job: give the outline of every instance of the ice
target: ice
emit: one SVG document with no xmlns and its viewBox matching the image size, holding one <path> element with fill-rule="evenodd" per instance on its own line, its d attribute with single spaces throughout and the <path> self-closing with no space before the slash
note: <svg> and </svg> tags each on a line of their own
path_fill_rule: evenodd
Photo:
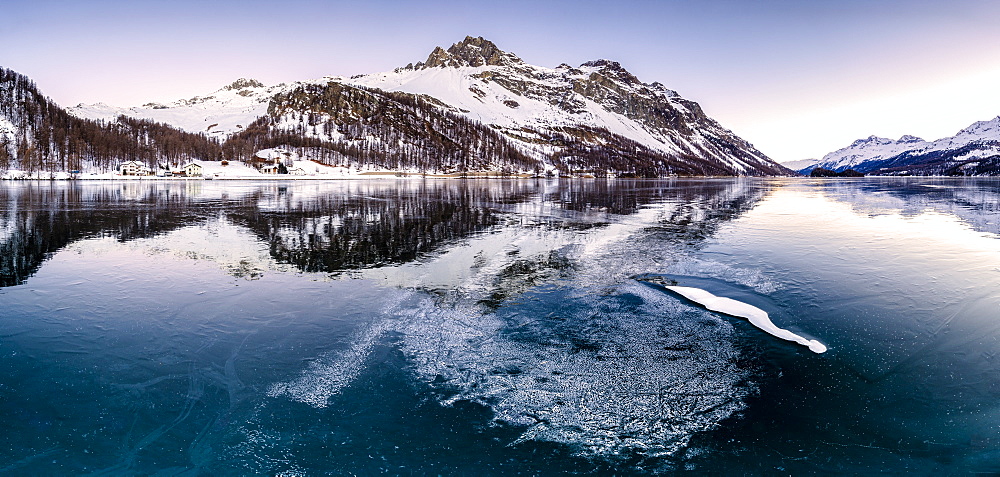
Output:
<svg viewBox="0 0 1000 477">
<path fill-rule="evenodd" d="M 815 353 L 825 353 L 828 347 L 816 340 L 810 340 L 783 328 L 778 327 L 771 321 L 767 312 L 749 304 L 725 297 L 719 297 L 705 290 L 691 287 L 677 286 L 665 286 L 665 288 L 705 307 L 710 310 L 729 315 L 748 319 L 751 324 L 773 336 L 800 344 L 807 347 Z"/>
<path fill-rule="evenodd" d="M 671 466 L 691 449 L 692 436 L 715 429 L 746 408 L 746 398 L 755 392 L 754 369 L 746 369 L 731 321 L 681 302 L 659 290 L 627 278 L 636 272 L 675 263 L 684 255 L 683 247 L 662 247 L 662 235 L 649 235 L 650 224 L 703 222 L 700 230 L 713 231 L 723 219 L 706 213 L 710 205 L 738 198 L 741 204 L 756 200 L 742 183 L 695 192 L 705 205 L 679 210 L 671 203 L 641 207 L 619 222 L 606 224 L 608 213 L 583 216 L 588 228 L 559 227 L 544 235 L 535 228 L 503 230 L 470 238 L 468 243 L 419 264 L 365 271 L 367 277 L 403 289 L 407 296 L 383 310 L 370 331 L 357 334 L 349 348 L 321 356 L 300 375 L 272 387 L 272 395 L 318 407 L 334 408 L 353 399 L 350 384 L 382 345 L 399 350 L 419 393 L 446 406 L 472 402 L 489 410 L 495 424 L 519 431 L 507 444 L 526 447 L 537 441 L 561 443 L 579 455 L 613 458 L 652 458 Z M 698 267 L 761 291 L 774 287 L 760 273 L 698 262 Z M 564 212 L 545 202 L 539 209 L 515 211 L 529 216 L 560 217 Z M 378 332 L 394 339 L 379 339 Z"/>
<path fill-rule="evenodd" d="M 671 276 L 702 277 L 740 285 L 750 288 L 761 294 L 771 294 L 783 288 L 783 284 L 773 280 L 758 269 L 738 267 L 716 261 L 687 257 L 680 257 L 677 262 L 670 265 Z"/>
<path fill-rule="evenodd" d="M 723 320 L 704 315 L 639 284 L 626 282 L 615 294 L 593 297 L 565 296 L 564 316 L 545 316 L 534 308 L 512 310 L 500 315 L 467 304 L 443 305 L 439 300 L 415 291 L 369 330 L 358 334 L 351 348 L 318 360 L 293 381 L 272 386 L 270 394 L 319 407 L 334 405 L 332 399 L 354 380 L 381 332 L 401 336 L 397 344 L 405 356 L 416 380 L 441 391 L 435 394 L 446 407 L 458 402 L 473 402 L 490 408 L 495 423 L 522 427 L 521 435 L 510 445 L 536 440 L 563 443 L 582 455 L 620 456 L 635 453 L 649 457 L 677 458 L 686 450 L 693 435 L 715 428 L 722 421 L 745 408 L 745 397 L 754 390 L 747 380 L 749 372 L 738 367 L 739 353 L 732 344 L 733 328 Z"/>
<path fill-rule="evenodd" d="M 326 407 L 331 397 L 338 394 L 355 380 L 364 368 L 366 362 L 373 349 L 387 330 L 387 322 L 377 322 L 356 335 L 350 348 L 316 360 L 309 363 L 308 368 L 302 375 L 293 381 L 273 384 L 267 392 L 269 397 L 286 396 L 292 400 L 305 403 L 317 408 Z"/>
</svg>

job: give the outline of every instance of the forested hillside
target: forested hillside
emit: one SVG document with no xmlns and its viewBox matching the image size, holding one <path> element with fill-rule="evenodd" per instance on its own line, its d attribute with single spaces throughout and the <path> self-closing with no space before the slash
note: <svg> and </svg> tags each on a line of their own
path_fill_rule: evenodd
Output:
<svg viewBox="0 0 1000 477">
<path fill-rule="evenodd" d="M 219 143 L 202 135 L 188 133 L 166 125 L 146 120 L 123 117 L 112 123 L 83 119 L 71 115 L 40 92 L 35 83 L 25 76 L 8 69 L 0 68 L 0 169 L 16 168 L 30 172 L 39 171 L 69 171 L 85 169 L 109 170 L 128 160 L 140 160 L 153 167 L 159 162 L 179 163 L 193 158 L 206 159 L 220 159 L 222 149 Z"/>
<path fill-rule="evenodd" d="M 405 93 L 389 92 L 332 82 L 324 85 L 304 85 L 272 97 L 267 114 L 227 141 L 224 147 L 226 157 L 241 160 L 250 160 L 256 151 L 273 147 L 290 147 L 303 155 L 327 164 L 356 166 L 370 164 L 380 168 L 446 172 L 460 172 L 484 170 L 512 172 L 541 169 L 541 163 L 525 155 L 495 130 L 442 107 L 431 98 Z"/>
</svg>

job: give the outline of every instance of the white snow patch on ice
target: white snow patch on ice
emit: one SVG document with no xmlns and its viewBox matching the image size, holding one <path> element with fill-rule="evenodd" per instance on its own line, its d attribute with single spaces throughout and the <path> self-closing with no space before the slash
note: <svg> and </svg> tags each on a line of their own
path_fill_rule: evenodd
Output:
<svg viewBox="0 0 1000 477">
<path fill-rule="evenodd" d="M 810 340 L 790 331 L 776 326 L 771 321 L 767 312 L 749 304 L 725 297 L 719 297 L 705 290 L 691 287 L 675 286 L 666 286 L 665 288 L 704 306 L 709 310 L 737 317 L 747 318 L 751 324 L 773 336 L 800 344 L 807 347 L 815 353 L 824 353 L 828 347 L 816 340 Z"/>
</svg>

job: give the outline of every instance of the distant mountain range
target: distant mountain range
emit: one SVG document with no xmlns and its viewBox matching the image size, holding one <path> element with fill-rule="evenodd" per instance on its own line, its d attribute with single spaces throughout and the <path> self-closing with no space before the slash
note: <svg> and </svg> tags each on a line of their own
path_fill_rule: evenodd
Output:
<svg viewBox="0 0 1000 477">
<path fill-rule="evenodd" d="M 697 104 L 658 83 L 643 83 L 614 61 L 596 60 L 574 67 L 564 64 L 552 69 L 531 65 L 482 38 L 468 37 L 446 49 L 436 47 L 424 61 L 384 73 L 338 77 L 267 86 L 253 79 L 241 79 L 212 93 L 166 104 L 152 103 L 126 109 L 95 103 L 63 109 L 41 94 L 28 77 L 0 68 L 0 168 L 29 170 L 109 170 L 124 160 L 139 160 L 151 166 L 193 159 L 256 161 L 258 151 L 280 147 L 325 164 L 427 172 L 485 172 L 635 176 L 700 175 L 792 175 L 792 171 L 781 166 L 706 115 Z"/>
<path fill-rule="evenodd" d="M 784 163 L 788 167 L 797 169 L 800 173 L 808 174 L 813 170 L 819 168 L 840 172 L 850 169 L 870 175 L 950 175 L 969 176 L 1000 175 L 1000 116 L 991 120 L 976 122 L 952 136 L 929 142 L 915 136 L 905 135 L 897 140 L 873 136 L 855 141 L 851 145 L 825 155 L 822 159 L 806 164 Z"/>
</svg>

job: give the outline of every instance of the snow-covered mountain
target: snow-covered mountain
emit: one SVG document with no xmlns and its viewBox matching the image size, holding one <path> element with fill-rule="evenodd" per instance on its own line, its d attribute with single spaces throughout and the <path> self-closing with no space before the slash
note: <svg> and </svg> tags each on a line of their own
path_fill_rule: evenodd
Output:
<svg viewBox="0 0 1000 477">
<path fill-rule="evenodd" d="M 628 139 L 656 151 L 680 158 L 715 160 L 731 173 L 752 175 L 761 168 L 776 173 L 775 164 L 751 145 L 706 116 L 697 103 L 686 99 L 659 83 L 643 83 L 616 62 L 607 60 L 590 61 L 574 68 L 565 63 L 553 69 L 531 65 L 482 38 L 468 37 L 447 50 L 437 47 L 425 61 L 389 72 L 344 79 L 345 83 L 388 91 L 397 91 L 429 96 L 441 101 L 477 121 L 490 125 L 522 143 L 525 150 L 535 157 L 543 157 L 553 152 L 552 143 L 544 140 L 548 131 L 585 129 Z"/>
<path fill-rule="evenodd" d="M 806 159 L 789 161 L 781 162 L 781 165 L 794 171 L 797 171 L 810 168 L 819 162 L 819 159 L 812 158 L 814 159 Z"/>
<path fill-rule="evenodd" d="M 839 172 L 848 169 L 866 173 L 887 174 L 979 175 L 995 175 L 1000 171 L 997 167 L 1000 157 L 1000 116 L 990 120 L 977 122 L 960 131 L 956 135 L 932 141 L 926 141 L 915 136 L 905 135 L 898 140 L 871 136 L 865 139 L 860 139 L 848 146 L 828 154 L 815 164 L 800 171 L 806 173 L 815 168 L 823 168 Z"/>
<path fill-rule="evenodd" d="M 782 175 L 791 173 L 705 114 L 698 104 L 657 83 L 643 83 L 616 62 L 598 59 L 576 67 L 564 64 L 552 69 L 529 64 L 482 38 L 468 37 L 446 49 L 436 47 L 426 60 L 387 72 L 347 77 L 331 77 L 267 87 L 255 80 L 243 79 L 207 95 L 170 103 L 118 108 L 100 104 L 74 106 L 67 111 L 81 118 L 110 121 L 122 115 L 165 123 L 183 130 L 234 143 L 244 155 L 254 148 L 288 146 L 304 157 L 343 162 L 362 151 L 366 158 L 391 158 L 390 163 L 403 166 L 448 170 L 473 168 L 556 169 L 563 172 L 596 171 L 643 175 Z M 416 158 L 420 156 L 447 156 L 441 168 Z M 501 152 L 512 159 L 496 161 L 481 156 Z M 473 134 L 476 144 L 457 134 Z M 482 141 L 497 143 L 485 148 L 477 148 Z M 387 120 L 385 110 L 393 112 Z"/>
</svg>

